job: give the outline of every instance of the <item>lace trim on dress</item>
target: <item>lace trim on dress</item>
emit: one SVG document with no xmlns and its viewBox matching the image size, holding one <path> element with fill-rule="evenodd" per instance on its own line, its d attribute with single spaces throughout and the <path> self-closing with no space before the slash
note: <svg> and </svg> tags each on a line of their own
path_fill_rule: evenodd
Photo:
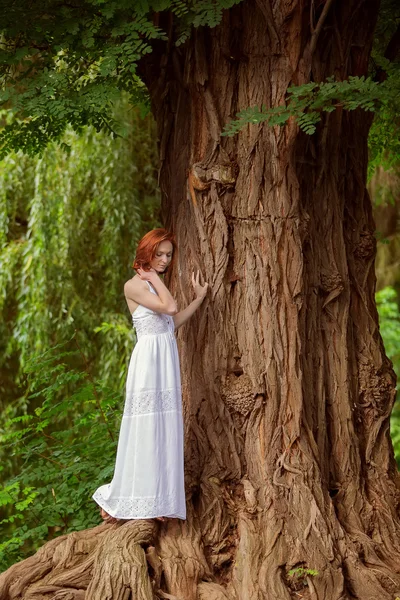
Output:
<svg viewBox="0 0 400 600">
<path fill-rule="evenodd" d="M 140 392 L 134 391 L 126 398 L 123 415 L 125 417 L 129 417 L 141 414 L 148 414 L 169 411 L 181 411 L 181 391 L 177 388 L 161 390 L 148 390 Z"/>
<path fill-rule="evenodd" d="M 106 485 L 98 489 L 93 496 L 97 503 L 112 516 L 124 519 L 129 519 L 152 518 L 162 516 L 184 519 L 186 518 L 186 509 L 185 505 L 177 506 L 177 495 L 163 493 L 162 497 L 122 497 L 107 499 L 107 493 L 110 486 Z"/>
<path fill-rule="evenodd" d="M 141 319 L 133 317 L 133 326 L 135 327 L 138 338 L 144 335 L 155 335 L 164 333 L 173 332 L 174 328 L 173 319 L 169 315 L 159 314 L 151 314 L 141 318 Z"/>
</svg>

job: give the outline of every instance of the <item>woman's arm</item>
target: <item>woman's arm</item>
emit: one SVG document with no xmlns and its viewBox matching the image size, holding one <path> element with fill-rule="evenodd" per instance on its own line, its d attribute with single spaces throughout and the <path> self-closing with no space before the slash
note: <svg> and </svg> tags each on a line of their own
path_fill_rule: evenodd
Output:
<svg viewBox="0 0 400 600">
<path fill-rule="evenodd" d="M 175 328 L 176 329 L 183 325 L 187 320 L 189 320 L 202 303 L 207 293 L 208 287 L 208 283 L 205 283 L 204 286 L 200 285 L 199 276 L 199 270 L 195 279 L 193 272 L 192 274 L 192 283 L 196 296 L 195 300 L 194 300 L 183 310 L 174 315 L 173 317 Z"/>
<path fill-rule="evenodd" d="M 137 304 L 139 304 L 156 312 L 173 316 L 177 313 L 177 307 L 174 299 L 155 271 L 144 271 L 138 268 L 138 274 L 140 279 L 133 278 L 126 283 L 124 289 L 126 297 L 131 299 Z M 146 285 L 141 282 L 149 281 L 156 291 L 157 295 L 151 292 Z"/>
<path fill-rule="evenodd" d="M 168 289 L 165 285 L 162 280 L 152 268 L 150 271 L 144 271 L 139 268 L 138 273 L 139 277 L 143 280 L 149 281 L 156 291 L 160 300 L 167 309 L 163 314 L 174 315 L 178 312 L 176 303 L 174 299 Z"/>
</svg>

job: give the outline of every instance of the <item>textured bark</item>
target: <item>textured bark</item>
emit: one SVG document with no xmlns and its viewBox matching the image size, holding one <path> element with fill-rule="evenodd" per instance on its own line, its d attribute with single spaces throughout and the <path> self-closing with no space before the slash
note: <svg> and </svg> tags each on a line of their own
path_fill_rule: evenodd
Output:
<svg viewBox="0 0 400 600">
<path fill-rule="evenodd" d="M 59 537 L 43 546 L 35 555 L 14 565 L 0 576 L 0 600 L 10 600 L 22 598 L 32 600 L 84 600 L 124 600 L 130 598 L 137 600 L 150 600 L 154 599 L 144 548 L 151 552 L 151 543 L 155 536 L 157 528 L 154 521 L 130 521 L 123 524 L 110 525 L 105 524 L 90 530 L 86 530 Z"/>
<path fill-rule="evenodd" d="M 243 107 L 265 104 L 272 106 L 283 102 L 288 85 L 365 74 L 378 6 L 377 2 L 273 3 L 248 1 L 229 11 L 218 29 L 196 31 L 187 47 L 150 57 L 145 72 L 159 129 L 161 160 L 160 178 L 166 224 L 177 233 L 181 253 L 172 284 L 183 304 L 190 300 L 189 271 L 199 266 L 212 286 L 211 298 L 194 323 L 180 333 L 187 430 L 187 485 L 196 518 L 200 525 L 202 546 L 213 577 L 232 599 L 286 599 L 298 597 L 300 582 L 288 572 L 299 567 L 318 570 L 318 576 L 307 576 L 304 597 L 333 599 L 352 598 L 391 598 L 400 591 L 399 484 L 389 434 L 389 416 L 395 395 L 393 370 L 383 351 L 374 301 L 374 259 L 376 250 L 370 200 L 365 188 L 369 118 L 362 112 L 346 113 L 339 110 L 325 117 L 314 137 L 303 135 L 292 121 L 286 127 L 248 126 L 235 139 L 220 138 L 222 126 Z"/>
<path fill-rule="evenodd" d="M 316 600 L 393 600 L 400 592 L 400 563 L 399 482 L 389 435 L 389 417 L 395 394 L 394 373 L 384 354 L 374 302 L 374 227 L 366 182 L 368 118 L 362 112 L 346 113 L 339 110 L 325 117 L 315 136 L 306 137 L 291 120 L 286 127 L 248 126 L 235 138 L 220 138 L 222 127 L 241 108 L 262 104 L 275 105 L 283 102 L 288 86 L 334 75 L 339 78 L 366 73 L 378 4 L 373 0 L 348 0 L 320 3 L 249 0 L 226 12 L 221 25 L 212 30 L 197 30 L 183 47 L 159 46 L 143 65 L 143 76 L 148 86 L 159 133 L 160 173 L 165 224 L 176 232 L 180 253 L 170 284 L 181 306 L 192 300 L 190 281 L 191 268 L 200 268 L 211 285 L 211 295 L 191 323 L 179 332 L 185 411 L 188 518 L 185 523 L 171 521 L 159 529 L 152 542 L 131 541 L 136 523 L 120 526 L 116 542 L 106 526 L 77 536 L 84 544 L 96 541 L 96 548 L 79 558 L 75 550 L 64 570 L 73 581 L 69 598 L 101 598 L 165 598 L 175 600 L 288 600 L 302 598 Z M 26 564 L 38 572 L 29 582 L 23 562 L 9 570 L 26 577 L 7 598 L 43 598 L 69 596 L 33 595 L 34 585 L 56 585 L 53 564 L 46 547 Z M 140 544 L 145 547 L 153 597 L 149 592 Z M 290 576 L 290 569 L 315 569 L 318 575 Z M 68 538 L 50 544 L 68 544 Z"/>
</svg>

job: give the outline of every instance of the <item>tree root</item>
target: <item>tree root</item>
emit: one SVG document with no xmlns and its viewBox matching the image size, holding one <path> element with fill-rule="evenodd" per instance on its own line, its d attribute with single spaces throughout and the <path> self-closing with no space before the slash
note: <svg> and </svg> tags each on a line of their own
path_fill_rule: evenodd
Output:
<svg viewBox="0 0 400 600">
<path fill-rule="evenodd" d="M 202 550 L 200 528 L 172 519 L 161 525 L 153 520 L 134 520 L 116 524 L 104 523 L 98 527 L 61 536 L 45 544 L 35 555 L 12 566 L 0 576 L 0 600 L 152 600 L 156 599 L 177 600 L 228 600 L 229 596 L 221 585 L 207 580 L 213 578 Z"/>
<path fill-rule="evenodd" d="M 86 530 L 59 537 L 47 543 L 33 556 L 12 566 L 0 576 L 0 600 L 72 600 L 123 600 L 131 596 L 137 600 L 153 600 L 153 594 L 143 545 L 150 545 L 158 527 L 152 520 L 136 520 L 120 524 L 103 524 L 90 530 Z"/>
<path fill-rule="evenodd" d="M 312 544 L 308 563 L 301 562 L 303 537 L 298 537 L 298 543 L 289 548 L 282 533 L 283 521 L 275 523 L 276 527 L 272 529 L 273 518 L 266 513 L 257 517 L 240 513 L 237 544 L 232 569 L 221 579 L 221 572 L 214 573 L 204 554 L 200 527 L 197 518 L 189 508 L 189 520 L 185 522 L 173 519 L 161 525 L 153 520 L 135 520 L 114 524 L 103 524 L 92 529 L 72 533 L 50 541 L 33 556 L 12 566 L 0 576 L 0 600 L 241 600 L 253 598 L 296 600 L 300 588 L 303 600 L 347 600 L 351 598 L 374 600 L 393 600 L 400 595 L 400 579 L 396 568 L 391 569 L 369 549 L 364 547 L 363 560 L 350 540 L 343 536 L 332 556 L 321 553 L 316 538 Z M 301 581 L 290 576 L 289 569 L 308 566 L 316 570 L 315 577 L 305 575 Z"/>
</svg>

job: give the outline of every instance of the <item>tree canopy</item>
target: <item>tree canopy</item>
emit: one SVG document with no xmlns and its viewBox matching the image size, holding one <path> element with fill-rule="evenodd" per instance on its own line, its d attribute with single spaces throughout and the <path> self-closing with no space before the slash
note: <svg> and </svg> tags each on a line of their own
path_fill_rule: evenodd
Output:
<svg viewBox="0 0 400 600">
<path fill-rule="evenodd" d="M 178 0 L 105 2 L 96 0 L 65 4 L 56 0 L 40 1 L 29 8 L 23 0 L 3 2 L 0 11 L 2 37 L 0 43 L 0 106 L 10 108 L 11 115 L 0 130 L 0 157 L 13 150 L 22 150 L 29 154 L 43 151 L 49 140 L 60 140 L 68 124 L 78 131 L 87 124 L 116 135 L 124 135 L 123 123 L 114 115 L 113 106 L 124 90 L 131 104 L 138 105 L 143 112 L 149 111 L 149 98 L 141 77 L 141 62 L 159 44 L 178 47 L 184 43 L 193 29 L 202 26 L 214 27 L 221 21 L 223 10 L 230 8 L 241 0 L 196 1 Z M 371 132 L 372 166 L 383 162 L 390 166 L 399 156 L 400 69 L 398 65 L 400 14 L 398 4 L 393 0 L 385 0 L 382 4 L 368 77 L 354 75 L 343 81 L 332 76 L 328 81 L 316 81 L 289 87 L 285 104 L 268 108 L 264 105 L 253 107 L 243 106 L 240 112 L 227 123 L 223 135 L 233 135 L 246 125 L 267 122 L 271 125 L 283 125 L 293 116 L 304 131 L 312 135 L 323 113 L 338 109 L 353 110 L 358 108 L 378 114 Z M 330 7 L 329 1 L 326 6 L 320 5 L 310 16 L 317 33 Z"/>
<path fill-rule="evenodd" d="M 201 2 L 170 1 L 148 2 L 105 2 L 101 0 L 87 1 L 67 4 L 53 0 L 37 3 L 29 9 L 23 0 L 2 3 L 0 15 L 2 35 L 0 61 L 0 74 L 3 85 L 0 104 L 13 110 L 14 119 L 1 130 L 0 143 L 3 155 L 12 149 L 21 149 L 28 153 L 41 152 L 50 139 L 60 140 L 68 122 L 77 131 L 89 123 L 97 129 L 119 133 L 120 122 L 114 118 L 113 104 L 119 97 L 122 90 L 128 93 L 131 102 L 139 104 L 143 110 L 148 110 L 148 97 L 138 71 L 138 61 L 152 50 L 152 44 L 162 41 L 180 45 L 188 37 L 191 27 L 204 25 L 213 26 L 219 22 L 223 8 L 230 8 L 237 0 L 213 3 L 208 0 Z"/>
</svg>

